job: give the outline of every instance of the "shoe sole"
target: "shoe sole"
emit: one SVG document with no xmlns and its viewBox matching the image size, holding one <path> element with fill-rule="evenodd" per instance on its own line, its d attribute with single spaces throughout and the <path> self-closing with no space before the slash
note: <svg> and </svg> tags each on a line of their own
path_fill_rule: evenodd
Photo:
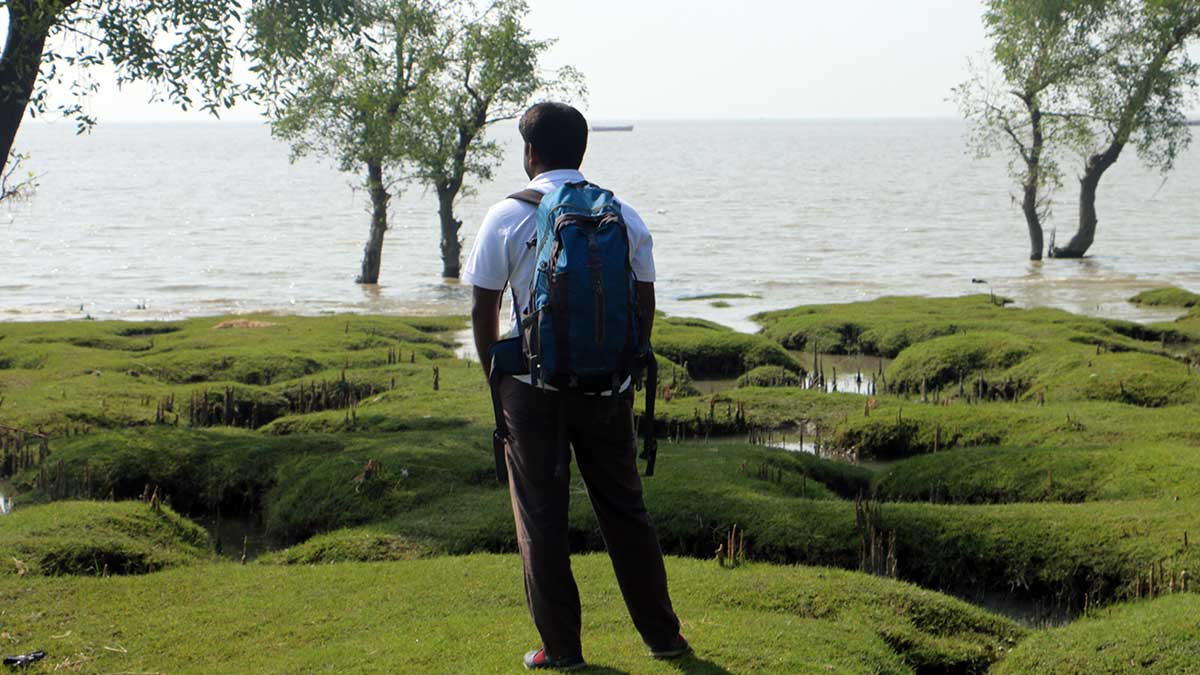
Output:
<svg viewBox="0 0 1200 675">
<path fill-rule="evenodd" d="M 587 663 L 579 663 L 577 664 L 562 666 L 535 666 L 525 665 L 526 670 L 545 670 L 565 672 L 580 670 L 587 668 Z"/>
<path fill-rule="evenodd" d="M 691 646 L 676 650 L 655 652 L 651 652 L 651 656 L 656 659 L 663 660 L 675 659 L 691 653 L 692 651 Z"/>
</svg>

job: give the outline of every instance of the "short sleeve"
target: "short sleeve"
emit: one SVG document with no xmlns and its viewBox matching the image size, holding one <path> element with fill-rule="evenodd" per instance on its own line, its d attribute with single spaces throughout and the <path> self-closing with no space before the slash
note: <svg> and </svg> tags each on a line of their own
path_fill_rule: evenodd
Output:
<svg viewBox="0 0 1200 675">
<path fill-rule="evenodd" d="M 656 271 L 653 253 L 653 238 L 646 225 L 636 210 L 627 204 L 622 202 L 622 212 L 630 237 L 630 244 L 632 248 L 631 259 L 631 265 L 636 279 L 641 282 L 652 283 L 656 281 Z"/>
<path fill-rule="evenodd" d="M 503 204 L 498 204 L 488 211 L 476 235 L 472 250 L 464 268 L 463 281 L 474 286 L 497 291 L 503 291 L 510 277 L 509 260 L 506 240 L 502 226 L 502 218 Z"/>
</svg>

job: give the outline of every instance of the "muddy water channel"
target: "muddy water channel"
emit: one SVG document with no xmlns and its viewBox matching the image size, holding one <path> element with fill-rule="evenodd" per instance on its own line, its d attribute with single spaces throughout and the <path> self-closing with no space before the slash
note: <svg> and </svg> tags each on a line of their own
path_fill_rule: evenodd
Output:
<svg viewBox="0 0 1200 675">
<path fill-rule="evenodd" d="M 244 556 L 247 561 L 257 558 L 261 555 L 286 548 L 289 544 L 285 541 L 268 536 L 265 521 L 261 514 L 246 514 L 234 516 L 217 516 L 211 515 L 191 518 L 208 532 L 215 551 L 221 557 L 234 560 L 241 560 Z"/>
</svg>

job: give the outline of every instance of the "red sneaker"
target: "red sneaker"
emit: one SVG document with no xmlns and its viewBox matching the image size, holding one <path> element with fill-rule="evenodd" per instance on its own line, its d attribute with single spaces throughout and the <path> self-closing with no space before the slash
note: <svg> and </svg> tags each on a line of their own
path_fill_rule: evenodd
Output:
<svg viewBox="0 0 1200 675">
<path fill-rule="evenodd" d="M 679 633 L 668 645 L 657 647 L 651 647 L 651 656 L 657 659 L 674 659 L 685 655 L 691 652 L 691 648 L 687 640 Z"/>
<path fill-rule="evenodd" d="M 524 658 L 524 664 L 527 669 L 553 669 L 563 671 L 572 671 L 585 668 L 586 664 L 582 656 L 563 658 L 550 657 L 543 648 L 527 653 Z"/>
</svg>

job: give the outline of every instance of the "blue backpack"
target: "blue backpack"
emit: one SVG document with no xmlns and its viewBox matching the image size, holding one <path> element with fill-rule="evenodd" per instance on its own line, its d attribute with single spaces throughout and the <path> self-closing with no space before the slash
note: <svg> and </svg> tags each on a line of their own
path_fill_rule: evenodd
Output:
<svg viewBox="0 0 1200 675">
<path fill-rule="evenodd" d="M 528 373 L 534 386 L 548 386 L 569 393 L 618 392 L 628 378 L 639 379 L 644 368 L 647 372 L 646 443 L 647 476 L 654 473 L 654 390 L 657 386 L 656 363 L 640 321 L 628 230 L 613 193 L 586 182 L 568 183 L 545 195 L 530 189 L 509 197 L 537 206 L 537 235 L 531 246 L 535 247 L 535 267 L 528 306 L 519 309 L 520 337 L 493 346 L 493 375 Z M 497 438 L 507 434 L 494 385 L 493 395 L 497 418 Z M 516 346 L 519 341 L 521 357 L 517 365 Z M 502 458 L 497 454 L 498 475 Z"/>
<path fill-rule="evenodd" d="M 537 227 L 535 265 L 528 306 L 520 309 L 522 349 L 533 383 L 562 390 L 591 393 L 616 390 L 643 365 L 648 349 L 638 317 L 636 291 L 628 232 L 614 193 L 585 182 L 566 184 L 545 196 L 537 195 Z M 520 193 L 514 197 L 534 204 L 533 194 Z"/>
</svg>

